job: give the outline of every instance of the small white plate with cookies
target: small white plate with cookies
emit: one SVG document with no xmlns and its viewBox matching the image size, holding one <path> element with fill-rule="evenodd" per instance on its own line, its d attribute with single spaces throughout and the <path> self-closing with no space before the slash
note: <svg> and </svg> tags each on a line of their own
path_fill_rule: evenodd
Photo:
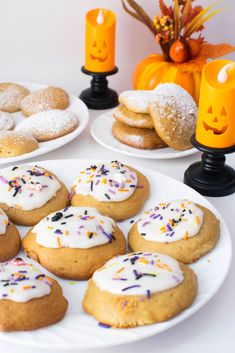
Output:
<svg viewBox="0 0 235 353">
<path fill-rule="evenodd" d="M 195 148 L 193 148 L 183 151 L 179 151 L 169 147 L 160 148 L 151 150 L 135 148 L 122 143 L 115 138 L 112 133 L 113 124 L 116 122 L 113 116 L 113 110 L 108 112 L 101 115 L 94 120 L 91 126 L 91 134 L 95 141 L 104 147 L 115 152 L 118 152 L 124 155 L 136 158 L 153 159 L 169 159 L 180 158 L 192 155 L 198 152 Z"/>
<path fill-rule="evenodd" d="M 194 100 L 188 92 L 178 85 L 171 83 L 160 84 L 153 90 L 131 90 L 122 92 L 119 96 L 119 106 L 115 109 L 97 118 L 93 123 L 91 127 L 91 133 L 93 137 L 97 142 L 105 147 L 117 152 L 134 157 L 150 159 L 163 159 L 178 158 L 190 155 L 198 151 L 192 147 L 190 139 L 195 132 L 196 122 L 198 109 Z"/>
<path fill-rule="evenodd" d="M 19 85 L 20 92 L 16 92 L 17 94 L 22 93 L 18 97 L 14 96 L 13 88 L 6 86 L 10 84 L 0 83 L 0 165 L 18 162 L 44 154 L 63 146 L 78 137 L 85 129 L 89 120 L 89 113 L 85 104 L 78 98 L 72 94 L 68 94 L 62 89 L 35 83 L 21 82 L 9 83 L 18 86 Z M 49 88 L 53 91 L 46 93 L 49 98 L 54 95 L 53 99 L 55 104 L 53 108 L 46 106 L 47 102 L 45 102 L 45 111 L 40 110 L 41 98 L 39 93 L 39 99 L 33 95 L 35 91 L 40 92 L 38 91 Z M 18 134 L 17 139 L 14 134 Z M 20 105 L 22 106 L 20 111 Z"/>
<path fill-rule="evenodd" d="M 180 182 L 163 174 L 146 169 L 129 166 L 132 175 L 134 169 L 138 174 L 138 182 L 141 180 L 139 176 L 141 172 L 144 180 L 148 180 L 150 187 L 149 197 L 139 213 L 124 221 L 116 223 L 126 237 L 128 233 L 144 212 L 163 202 L 170 202 L 177 199 L 186 200 L 200 205 L 210 211 L 214 218 L 220 221 L 220 236 L 213 249 L 195 262 L 189 264 L 189 268 L 194 271 L 198 279 L 198 288 L 195 299 L 185 310 L 181 312 L 170 320 L 133 328 L 113 328 L 98 321 L 84 311 L 82 304 L 86 291 L 90 284 L 83 280 L 71 280 L 59 278 L 48 271 L 32 259 L 28 259 L 22 250 L 17 256 L 22 258 L 27 262 L 32 263 L 43 272 L 57 280 L 63 290 L 64 295 L 69 303 L 68 310 L 63 320 L 55 324 L 44 328 L 22 332 L 0 332 L 0 341 L 40 348 L 57 349 L 88 349 L 103 348 L 132 342 L 158 334 L 173 327 L 191 316 L 211 300 L 222 285 L 230 267 L 232 250 L 229 231 L 222 217 L 216 209 L 210 204 L 208 200 L 194 190 Z M 65 160 L 53 161 L 40 162 L 40 167 L 52 173 L 70 190 L 75 178 L 79 179 L 81 174 L 87 173 L 101 165 L 105 175 L 107 170 L 104 166 L 111 162 L 92 160 Z M 23 237 L 29 229 L 25 226 L 18 228 Z M 139 194 L 145 191 L 145 183 L 141 186 L 137 183 Z M 108 307 L 105 299 L 101 304 Z M 28 167 L 34 168 L 33 161 Z M 70 198 L 72 203 L 75 193 Z M 102 191 L 105 184 L 101 182 Z M 114 211 L 123 207 L 115 207 Z M 110 163 L 120 163 L 115 160 Z M 125 180 L 133 184 L 132 180 Z M 211 223 L 205 220 L 210 227 Z M 103 201 L 98 204 L 103 206 Z M 13 166 L 14 172 L 17 166 Z M 114 317 L 110 311 L 110 317 Z M 141 197 L 140 202 L 144 202 Z M 63 212 L 68 212 L 66 208 Z"/>
</svg>

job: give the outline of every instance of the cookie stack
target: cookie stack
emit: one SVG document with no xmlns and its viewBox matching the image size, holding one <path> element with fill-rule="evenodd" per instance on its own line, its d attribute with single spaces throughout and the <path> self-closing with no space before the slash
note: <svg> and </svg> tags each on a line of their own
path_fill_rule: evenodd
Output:
<svg viewBox="0 0 235 353">
<path fill-rule="evenodd" d="M 197 115 L 197 106 L 191 95 L 178 85 L 170 83 L 159 84 L 155 90 L 151 91 L 140 90 L 134 91 L 126 91 L 120 94 L 119 99 L 120 104 L 114 111 L 113 116 L 116 120 L 113 125 L 112 133 L 115 138 L 124 144 L 140 149 L 146 149 L 150 150 L 165 147 L 170 147 L 176 150 L 182 151 L 192 148 L 190 139 L 195 131 Z"/>
<path fill-rule="evenodd" d="M 152 91 L 126 91 L 120 94 L 119 99 L 120 105 L 114 110 L 113 116 L 116 120 L 113 126 L 112 132 L 115 138 L 121 142 L 129 146 L 141 149 L 154 149 L 161 148 L 166 146 L 165 142 L 159 137 L 154 128 L 154 125 L 151 117 L 149 113 L 149 104 L 151 100 L 152 96 Z"/>
</svg>

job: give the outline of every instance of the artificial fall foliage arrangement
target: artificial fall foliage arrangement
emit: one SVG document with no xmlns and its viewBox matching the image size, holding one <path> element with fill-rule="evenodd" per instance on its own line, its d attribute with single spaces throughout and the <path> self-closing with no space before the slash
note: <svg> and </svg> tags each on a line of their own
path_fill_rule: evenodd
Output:
<svg viewBox="0 0 235 353">
<path fill-rule="evenodd" d="M 167 5 L 164 0 L 159 0 L 159 6 L 162 13 L 151 18 L 139 4 L 134 0 L 122 0 L 123 7 L 127 13 L 148 27 L 148 28 L 154 36 L 162 51 L 162 55 L 156 54 L 143 59 L 137 66 L 134 72 L 133 79 L 134 88 L 139 89 L 153 89 L 158 83 L 171 82 L 179 84 L 184 88 L 198 101 L 199 97 L 201 71 L 207 59 L 214 59 L 235 51 L 235 47 L 226 43 L 214 45 L 206 42 L 203 33 L 207 21 L 224 9 L 213 9 L 218 2 L 212 4 L 206 8 L 195 4 L 197 0 L 171 0 L 171 5 Z"/>
</svg>

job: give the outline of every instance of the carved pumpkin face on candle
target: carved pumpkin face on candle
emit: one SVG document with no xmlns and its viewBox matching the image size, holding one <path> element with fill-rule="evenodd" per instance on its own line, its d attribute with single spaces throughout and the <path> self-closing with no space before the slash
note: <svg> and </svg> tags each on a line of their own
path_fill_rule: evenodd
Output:
<svg viewBox="0 0 235 353">
<path fill-rule="evenodd" d="M 100 42 L 97 40 L 95 40 L 92 44 L 91 51 L 90 49 L 90 54 L 91 60 L 97 61 L 101 63 L 105 62 L 108 59 L 109 55 L 109 51 L 107 42 L 104 40 Z"/>
<path fill-rule="evenodd" d="M 221 148 L 231 147 L 231 146 L 235 145 L 235 106 L 234 102 L 235 98 L 235 72 L 231 72 L 225 80 L 218 80 L 221 70 L 229 63 L 234 63 L 226 60 L 218 60 L 205 65 L 202 75 L 201 92 L 199 104 L 199 112 L 196 133 L 196 138 L 198 142 L 208 147 Z"/>
<path fill-rule="evenodd" d="M 88 12 L 86 18 L 86 47 L 85 68 L 90 71 L 95 72 L 105 72 L 112 71 L 115 66 L 114 60 L 115 44 L 115 16 L 113 12 L 109 10 L 100 9 L 96 9 Z"/>
</svg>

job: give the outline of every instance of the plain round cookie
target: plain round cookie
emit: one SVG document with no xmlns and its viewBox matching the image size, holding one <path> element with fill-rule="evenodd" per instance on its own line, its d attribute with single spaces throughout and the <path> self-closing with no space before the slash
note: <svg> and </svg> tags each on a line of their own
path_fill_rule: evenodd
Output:
<svg viewBox="0 0 235 353">
<path fill-rule="evenodd" d="M 68 204 L 69 200 L 67 199 L 69 194 L 67 189 L 63 182 L 58 179 L 55 174 L 52 173 L 43 168 L 43 170 L 47 171 L 59 181 L 61 188 L 57 191 L 55 196 L 51 199 L 43 206 L 29 211 L 20 209 L 17 209 L 13 207 L 8 207 L 5 203 L 0 203 L 0 207 L 7 215 L 10 220 L 14 223 L 19 225 L 28 226 L 33 226 L 39 222 L 42 219 L 51 213 L 58 210 L 65 208 Z"/>
<path fill-rule="evenodd" d="M 118 99 L 120 104 L 124 105 L 128 109 L 133 112 L 147 114 L 149 113 L 149 103 L 152 97 L 153 91 L 149 90 L 128 90 L 130 91 L 125 91 L 120 94 Z"/>
<path fill-rule="evenodd" d="M 58 110 L 50 110 L 34 114 L 29 117 L 29 118 L 22 121 L 18 124 L 15 130 L 19 132 L 24 132 L 33 136 L 37 141 L 41 142 L 55 139 L 63 136 L 68 134 L 73 131 L 78 127 L 78 119 L 74 113 L 68 111 Z"/>
<path fill-rule="evenodd" d="M 0 111 L 0 131 L 6 131 L 11 130 L 13 129 L 15 125 L 14 121 L 9 113 L 2 111 Z"/>
<path fill-rule="evenodd" d="M 120 295 L 116 295 L 109 292 L 99 290 L 92 278 L 88 283 L 88 287 L 83 302 L 83 307 L 86 312 L 95 317 L 96 320 L 105 324 L 118 328 L 129 328 L 138 326 L 147 325 L 168 320 L 175 316 L 192 304 L 196 296 L 197 290 L 197 279 L 195 273 L 187 266 L 183 264 L 179 264 L 184 276 L 184 281 L 175 287 L 161 292 L 152 293 L 150 298 L 146 298 L 146 296 Z"/>
<path fill-rule="evenodd" d="M 203 223 L 201 227 L 199 232 L 194 236 L 174 242 L 168 243 L 162 243 L 146 240 L 139 234 L 137 226 L 138 222 L 134 224 L 129 232 L 128 237 L 128 241 L 130 248 L 134 251 L 144 251 L 159 252 L 170 256 L 186 264 L 194 262 L 204 255 L 209 252 L 214 248 L 218 241 L 220 233 L 220 225 L 218 220 L 211 211 L 204 207 L 200 205 L 195 205 L 203 211 L 204 215 L 203 219 Z"/>
<path fill-rule="evenodd" d="M 171 83 L 157 85 L 149 105 L 149 110 L 151 117 L 152 117 L 156 132 L 167 145 L 177 150 L 186 150 L 192 147 L 190 140 L 191 137 L 195 131 L 197 115 L 197 107 L 195 102 L 190 94 L 178 85 Z"/>
<path fill-rule="evenodd" d="M 142 208 L 144 204 L 148 198 L 150 193 L 150 186 L 148 181 L 146 177 L 141 173 L 133 168 L 127 167 L 136 172 L 138 178 L 138 182 L 139 188 L 137 187 L 132 195 L 127 199 L 123 201 L 119 202 L 105 202 L 99 201 L 94 198 L 90 195 L 74 194 L 71 199 L 71 205 L 81 207 L 92 207 L 97 209 L 100 213 L 109 217 L 116 221 L 121 221 L 129 218 L 137 214 Z"/>
<path fill-rule="evenodd" d="M 50 294 L 39 298 L 34 298 L 27 302 L 16 302 L 9 300 L 1 300 L 0 311 L 0 331 L 28 331 L 48 326 L 62 320 L 65 315 L 68 306 L 68 302 L 64 297 L 60 285 L 53 278 L 49 278 L 52 283 L 51 290 Z"/>
<path fill-rule="evenodd" d="M 5 234 L 1 234 L 0 237 L 0 262 L 4 262 L 9 260 L 16 256 L 20 250 L 21 242 L 21 240 L 19 232 L 13 223 L 9 222 L 8 226 L 7 226 Z"/>
<path fill-rule="evenodd" d="M 38 244 L 36 240 L 36 234 L 32 233 L 32 228 L 22 240 L 22 245 L 25 253 L 51 272 L 59 277 L 75 280 L 84 280 L 89 279 L 96 270 L 104 265 L 108 260 L 117 255 L 121 255 L 126 253 L 126 240 L 121 230 L 117 226 L 113 233 L 113 234 L 116 239 L 109 243 L 85 249 L 73 248 L 47 248 Z"/>
<path fill-rule="evenodd" d="M 31 152 L 37 149 L 38 147 L 38 143 L 34 137 L 26 134 L 14 131 L 0 131 L 0 158 L 5 158 L 12 157 L 20 155 Z"/>
<path fill-rule="evenodd" d="M 127 107 L 121 104 L 114 110 L 113 115 L 113 117 L 118 121 L 122 123 L 131 127 L 141 128 L 148 129 L 153 129 L 154 125 L 151 117 L 149 113 L 138 113 L 130 111 Z"/>
<path fill-rule="evenodd" d="M 40 112 L 49 110 L 62 109 L 60 110 L 66 109 L 69 105 L 69 97 L 66 91 L 61 88 L 57 87 L 49 87 L 43 88 L 32 92 L 26 97 L 21 101 L 21 109 L 23 113 L 26 117 Z"/>
<path fill-rule="evenodd" d="M 166 147 L 166 144 L 162 140 L 157 134 L 154 129 L 150 129 L 136 128 L 125 125 L 119 121 L 115 121 L 113 124 L 112 129 L 112 133 L 115 138 L 122 143 L 135 148 L 140 149 L 144 149 L 151 150 Z"/>
<path fill-rule="evenodd" d="M 0 83 L 0 110 L 10 113 L 12 113 L 16 112 L 20 110 L 20 104 L 22 99 L 27 96 L 30 92 L 29 90 L 19 84 L 6 82 L 7 83 Z"/>
</svg>

